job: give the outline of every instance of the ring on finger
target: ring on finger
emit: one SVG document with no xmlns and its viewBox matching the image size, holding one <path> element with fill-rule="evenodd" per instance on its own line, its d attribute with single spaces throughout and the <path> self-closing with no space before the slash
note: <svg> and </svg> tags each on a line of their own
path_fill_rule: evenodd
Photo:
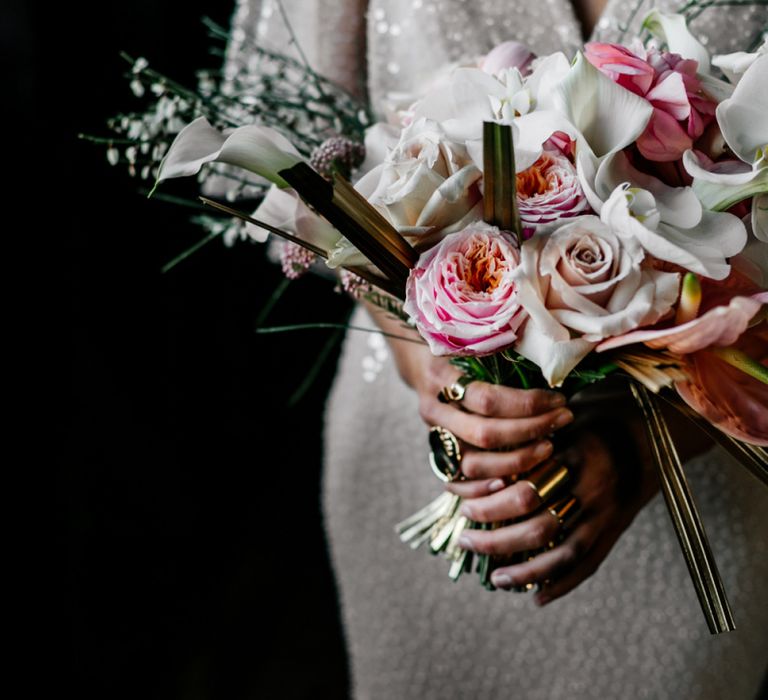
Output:
<svg viewBox="0 0 768 700">
<path fill-rule="evenodd" d="M 437 397 L 440 402 L 445 403 L 458 403 L 462 401 L 466 391 L 466 387 L 472 382 L 476 380 L 473 377 L 463 374 L 450 385 L 442 388 Z"/>
<path fill-rule="evenodd" d="M 559 527 L 558 536 L 563 535 L 577 519 L 580 513 L 580 505 L 578 499 L 574 495 L 570 495 L 546 508 L 548 512 L 556 519 Z M 556 545 L 556 541 L 550 541 L 549 546 L 550 550 Z"/>
<path fill-rule="evenodd" d="M 537 495 L 542 503 L 546 503 L 563 490 L 569 483 L 571 479 L 568 467 L 554 459 L 550 459 L 525 477 L 521 481 L 528 484 Z"/>
<path fill-rule="evenodd" d="M 461 471 L 461 463 L 462 455 L 458 439 L 451 431 L 440 426 L 433 426 L 429 432 L 429 442 L 431 450 L 429 457 L 430 466 L 437 477 L 442 481 L 447 482 L 460 481 L 466 478 Z"/>
</svg>

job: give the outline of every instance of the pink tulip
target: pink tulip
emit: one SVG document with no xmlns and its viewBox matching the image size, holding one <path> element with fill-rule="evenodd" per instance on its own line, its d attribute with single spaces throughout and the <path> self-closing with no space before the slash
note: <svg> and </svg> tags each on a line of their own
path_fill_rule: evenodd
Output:
<svg viewBox="0 0 768 700">
<path fill-rule="evenodd" d="M 507 41 L 495 47 L 486 55 L 481 64 L 481 69 L 485 72 L 493 75 L 509 68 L 517 68 L 522 75 L 526 75 L 530 70 L 530 66 L 536 55 L 525 45 L 515 41 Z"/>
<path fill-rule="evenodd" d="M 649 101 L 654 106 L 654 112 L 645 131 L 637 141 L 638 150 L 648 161 L 663 162 L 678 160 L 703 133 L 706 127 L 713 119 L 717 105 L 704 92 L 696 73 L 698 62 L 667 52 L 662 52 L 652 49 L 638 54 L 620 45 L 591 42 L 585 45 L 585 57 L 599 70 L 623 87 Z"/>
<path fill-rule="evenodd" d="M 596 42 L 590 42 L 585 45 L 585 56 L 590 63 L 617 83 L 623 87 L 642 97 L 646 96 L 652 85 L 656 74 L 654 69 L 644 57 L 639 57 L 627 48 L 619 45 Z"/>
</svg>

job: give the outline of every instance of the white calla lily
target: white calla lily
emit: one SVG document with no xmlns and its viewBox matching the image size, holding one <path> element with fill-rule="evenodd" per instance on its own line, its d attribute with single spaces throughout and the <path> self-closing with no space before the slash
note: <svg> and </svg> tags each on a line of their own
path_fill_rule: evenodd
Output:
<svg viewBox="0 0 768 700">
<path fill-rule="evenodd" d="M 729 80 L 734 84 L 738 83 L 742 76 L 761 55 L 768 54 L 768 35 L 763 43 L 756 51 L 751 53 L 745 52 L 737 52 L 721 55 L 717 55 L 712 58 L 712 65 L 720 68 Z"/>
<path fill-rule="evenodd" d="M 751 164 L 765 156 L 764 152 L 768 147 L 768 54 L 761 56 L 749 67 L 736 87 L 731 97 L 717 105 L 716 116 L 724 138 L 734 153 L 743 161 Z"/>
<path fill-rule="evenodd" d="M 670 52 L 678 54 L 684 58 L 696 60 L 698 64 L 698 72 L 707 75 L 710 71 L 710 56 L 708 50 L 690 33 L 684 16 L 679 14 L 667 14 L 653 9 L 643 20 L 642 26 L 655 37 L 666 43 Z"/>
<path fill-rule="evenodd" d="M 197 174 L 205 163 L 218 162 L 230 164 L 254 172 L 281 187 L 288 187 L 287 183 L 278 174 L 280 170 L 290 168 L 304 159 L 288 140 L 275 130 L 259 125 L 251 125 L 237 128 L 229 132 L 221 132 L 212 126 L 205 117 L 199 117 L 189 124 L 177 135 L 161 163 L 155 187 L 166 179 Z"/>
<path fill-rule="evenodd" d="M 715 211 L 722 211 L 748 198 L 753 198 L 752 211 L 752 229 L 758 240 L 768 243 L 768 216 L 765 203 L 768 192 L 768 104 L 768 54 L 761 53 L 749 66 L 730 97 L 719 104 L 716 111 L 717 120 L 724 138 L 741 162 L 735 161 L 717 163 L 710 167 L 705 167 L 696 152 L 688 151 L 684 154 L 683 162 L 687 171 L 694 179 L 693 188 L 705 207 Z"/>
<path fill-rule="evenodd" d="M 753 233 L 758 240 L 764 243 L 768 243 L 768 194 L 763 193 L 754 197 L 753 202 L 752 215 L 751 220 Z M 768 255 L 768 249 L 766 249 L 763 254 Z"/>
<path fill-rule="evenodd" d="M 301 239 L 328 253 L 335 248 L 342 237 L 340 233 L 326 220 L 314 213 L 292 189 L 283 189 L 273 186 L 253 214 L 253 218 L 257 219 L 296 236 Z M 265 229 L 247 222 L 245 232 L 255 240 L 262 242 L 266 240 L 269 234 Z"/>
<path fill-rule="evenodd" d="M 683 158 L 684 167 L 694 179 L 692 187 L 704 207 L 713 211 L 723 211 L 744 200 L 768 192 L 768 157 L 761 158 L 750 168 L 748 164 L 735 161 L 715 164 L 715 168 L 705 168 L 694 151 L 686 151 Z M 753 212 L 757 202 L 753 199 Z"/>
<path fill-rule="evenodd" d="M 644 131 L 653 113 L 653 106 L 646 100 L 617 84 L 593 66 L 580 52 L 567 76 L 558 84 L 553 97 L 554 105 L 584 137 L 594 153 L 599 157 L 618 151 L 636 140 Z"/>
</svg>

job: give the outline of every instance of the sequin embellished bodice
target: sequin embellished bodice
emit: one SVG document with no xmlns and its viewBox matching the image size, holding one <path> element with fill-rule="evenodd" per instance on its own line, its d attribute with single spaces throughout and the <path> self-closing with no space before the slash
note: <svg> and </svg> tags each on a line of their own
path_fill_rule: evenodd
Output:
<svg viewBox="0 0 768 700">
<path fill-rule="evenodd" d="M 380 111 L 385 95 L 390 91 L 412 93 L 443 65 L 482 54 L 500 42 L 511 39 L 527 44 L 539 55 L 563 50 L 570 58 L 583 42 L 571 1 L 562 0 L 368 0 L 283 0 L 283 6 L 304 52 L 315 69 L 360 95 L 366 87 L 375 110 Z M 691 13 L 690 31 L 713 53 L 726 53 L 756 47 L 760 35 L 768 26 L 768 1 L 746 2 L 698 2 L 701 8 Z M 227 62 L 229 73 L 248 73 L 248 46 L 250 42 L 285 52 L 294 51 L 275 0 L 238 0 Z M 678 0 L 609 0 L 590 39 L 620 43 L 640 33 L 642 19 L 652 7 L 671 12 L 690 4 Z"/>
</svg>

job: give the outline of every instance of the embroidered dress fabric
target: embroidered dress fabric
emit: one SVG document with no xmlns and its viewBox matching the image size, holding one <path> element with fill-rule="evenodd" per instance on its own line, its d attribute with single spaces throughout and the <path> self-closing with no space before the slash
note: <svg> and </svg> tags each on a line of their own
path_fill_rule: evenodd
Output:
<svg viewBox="0 0 768 700">
<path fill-rule="evenodd" d="M 444 490 L 428 467 L 427 429 L 418 415 L 416 394 L 401 381 L 385 340 L 380 335 L 348 331 L 325 416 L 325 449 L 321 499 L 328 544 L 340 598 L 343 628 L 349 654 L 352 698 L 410 700 L 493 697 L 526 699 L 618 698 L 751 700 L 756 697 L 765 669 L 768 640 L 768 492 L 718 447 L 685 464 L 736 616 L 737 631 L 712 638 L 708 632 L 661 494 L 636 516 L 596 573 L 573 592 L 540 610 L 528 595 L 483 589 L 474 574 L 450 581 L 445 560 L 408 547 L 399 540 L 393 526 L 431 501 Z M 361 95 L 365 84 L 376 111 L 383 113 L 389 91 L 414 92 L 444 63 L 481 54 L 505 39 L 527 42 L 539 55 L 561 49 L 570 57 L 583 41 L 571 4 L 565 0 L 371 0 L 365 14 L 362 0 L 288 0 L 283 4 L 305 52 L 315 69 Z M 754 43 L 768 24 L 768 8 L 763 2 L 745 6 L 710 6 L 691 22 L 691 29 L 714 54 L 742 50 Z M 285 51 L 292 49 L 277 9 L 271 0 L 240 0 L 235 15 L 226 68 L 232 72 L 248 72 L 248 44 L 253 41 Z M 684 3 L 610 0 L 591 38 L 611 42 L 638 33 L 641 19 L 653 5 L 670 12 Z M 356 309 L 350 324 L 376 328 L 362 305 Z"/>
</svg>

